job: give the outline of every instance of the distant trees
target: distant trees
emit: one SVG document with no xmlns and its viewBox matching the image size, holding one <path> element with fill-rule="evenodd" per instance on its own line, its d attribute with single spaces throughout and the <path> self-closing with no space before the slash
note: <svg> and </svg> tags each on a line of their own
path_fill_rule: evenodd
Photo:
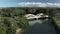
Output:
<svg viewBox="0 0 60 34">
<path fill-rule="evenodd" d="M 27 13 L 22 9 L 15 9 L 14 12 L 17 16 L 25 15 Z"/>
</svg>

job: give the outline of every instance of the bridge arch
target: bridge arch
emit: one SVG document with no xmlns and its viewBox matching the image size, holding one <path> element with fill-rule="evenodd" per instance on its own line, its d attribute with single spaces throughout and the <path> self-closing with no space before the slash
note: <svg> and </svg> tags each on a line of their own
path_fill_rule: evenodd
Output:
<svg viewBox="0 0 60 34">
<path fill-rule="evenodd" d="M 31 14 L 27 14 L 24 16 L 28 19 L 40 18 L 43 17 L 49 17 L 49 16 L 42 13 L 38 13 L 37 15 Z"/>
</svg>

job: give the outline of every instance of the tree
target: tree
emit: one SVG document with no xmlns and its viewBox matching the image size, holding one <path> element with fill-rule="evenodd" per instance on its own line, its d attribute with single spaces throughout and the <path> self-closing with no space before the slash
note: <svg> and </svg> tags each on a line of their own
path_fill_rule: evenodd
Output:
<svg viewBox="0 0 60 34">
<path fill-rule="evenodd" d="M 5 17 L 4 20 L 4 24 L 8 27 L 7 34 L 15 34 L 16 32 L 16 30 L 18 27 L 17 23 L 14 22 L 16 21 L 12 18 Z"/>
<path fill-rule="evenodd" d="M 56 9 L 51 9 L 49 12 L 49 16 L 54 17 L 55 17 L 55 13 L 56 15 L 57 13 Z"/>
<path fill-rule="evenodd" d="M 18 23 L 19 28 L 27 28 L 29 24 L 28 23 L 28 19 L 27 21 L 26 17 L 18 17 L 20 18 L 16 18 L 17 23 L 16 21 L 17 25 Z"/>
<path fill-rule="evenodd" d="M 13 14 L 17 15 L 18 16 L 25 15 L 27 13 L 22 9 L 15 9 Z"/>
<path fill-rule="evenodd" d="M 6 34 L 7 32 L 6 33 L 7 29 L 7 26 L 0 22 L 0 34 Z"/>
<path fill-rule="evenodd" d="M 3 22 L 3 17 L 0 16 L 0 34 L 6 34 L 7 33 L 6 30 L 7 32 L 7 27 Z"/>
</svg>

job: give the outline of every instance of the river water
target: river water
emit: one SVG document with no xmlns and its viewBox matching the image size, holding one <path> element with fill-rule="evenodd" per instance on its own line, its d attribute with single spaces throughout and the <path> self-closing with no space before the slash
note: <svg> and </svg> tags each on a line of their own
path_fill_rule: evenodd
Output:
<svg viewBox="0 0 60 34">
<path fill-rule="evenodd" d="M 47 24 L 51 22 L 48 20 L 31 20 L 33 21 L 29 21 L 29 25 L 25 33 L 24 31 L 24 34 L 56 34 L 55 28 L 54 25 L 50 24 Z"/>
</svg>

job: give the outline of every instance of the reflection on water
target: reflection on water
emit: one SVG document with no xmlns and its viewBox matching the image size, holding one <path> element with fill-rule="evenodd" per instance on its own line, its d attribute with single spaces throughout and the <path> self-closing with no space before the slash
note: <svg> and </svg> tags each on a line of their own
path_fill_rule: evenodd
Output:
<svg viewBox="0 0 60 34">
<path fill-rule="evenodd" d="M 35 20 L 33 21 L 29 21 L 29 26 L 26 31 L 26 32 L 23 33 L 26 34 L 56 34 L 56 33 L 55 29 L 53 25 L 51 27 L 48 23 L 49 19 L 48 21 L 46 20 Z M 47 23 L 46 24 L 46 22 L 47 22 Z"/>
</svg>

